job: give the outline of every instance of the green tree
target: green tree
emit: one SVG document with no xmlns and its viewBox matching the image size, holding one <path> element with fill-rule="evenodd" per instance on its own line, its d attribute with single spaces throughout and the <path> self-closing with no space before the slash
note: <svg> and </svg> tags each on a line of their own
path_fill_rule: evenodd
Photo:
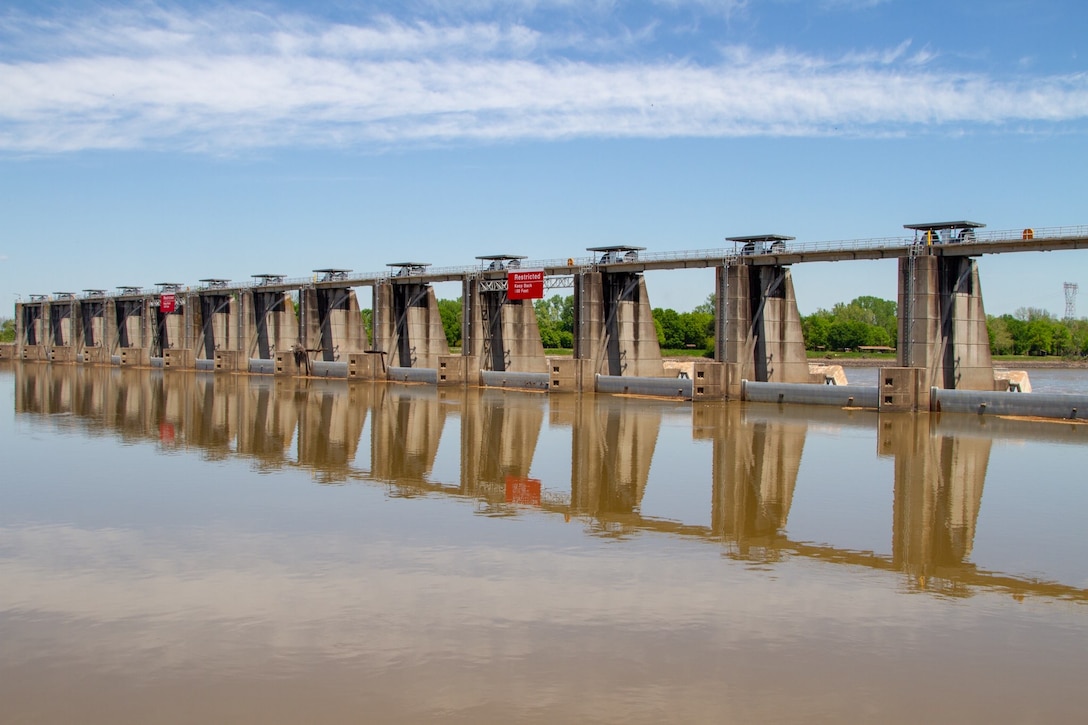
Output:
<svg viewBox="0 0 1088 725">
<path fill-rule="evenodd" d="M 716 307 L 716 294 L 710 293 L 704 302 L 697 306 L 693 311 L 695 313 L 702 313 L 709 314 L 713 318 Z"/>
<path fill-rule="evenodd" d="M 534 306 L 543 347 L 553 349 L 569 349 L 573 347 L 573 335 L 574 311 L 573 296 L 567 296 L 553 295 L 552 297 L 535 301 Z"/>
<path fill-rule="evenodd" d="M 1082 318 L 1083 319 L 1069 321 L 1068 325 L 1071 333 L 1072 353 L 1081 356 L 1088 356 L 1088 319 Z"/>
<path fill-rule="evenodd" d="M 684 336 L 679 314 L 674 310 L 666 308 L 654 308 L 652 312 L 655 326 L 659 326 L 659 344 L 663 347 L 669 349 L 678 349 L 684 347 Z"/>
<path fill-rule="evenodd" d="M 836 320 L 861 322 L 870 327 L 876 327 L 881 329 L 887 334 L 870 333 L 869 337 L 887 341 L 883 343 L 869 343 L 894 345 L 897 337 L 897 306 L 895 302 L 871 296 L 861 296 L 846 304 L 838 303 L 832 308 L 832 315 Z"/>
<path fill-rule="evenodd" d="M 689 343 L 699 348 L 712 350 L 714 345 L 714 311 L 706 311 L 697 307 L 692 313 L 687 313 L 687 319 L 691 327 L 691 332 L 689 336 Z"/>
<path fill-rule="evenodd" d="M 360 312 L 363 326 L 367 334 L 367 338 L 371 343 L 372 348 L 374 341 L 373 328 L 373 310 L 368 308 L 360 310 Z"/>
<path fill-rule="evenodd" d="M 829 346 L 828 339 L 828 333 L 835 317 L 829 312 L 821 309 L 809 316 L 802 318 L 802 331 L 805 342 L 806 348 L 812 350 L 825 349 Z"/>
<path fill-rule="evenodd" d="M 872 296 L 862 296 L 855 299 L 851 304 L 871 313 L 873 320 L 872 324 L 880 328 L 886 332 L 886 339 L 890 341 L 885 343 L 894 347 L 898 332 L 897 302 L 882 299 Z"/>
<path fill-rule="evenodd" d="M 8 318 L 0 319 L 0 342 L 14 342 L 16 333 L 15 322 L 13 319 Z"/>
<path fill-rule="evenodd" d="M 1052 322 L 1044 318 L 1036 318 L 1027 322 L 1026 329 L 1027 355 L 1048 355 L 1053 352 L 1054 342 L 1054 332 Z"/>
<path fill-rule="evenodd" d="M 1068 325 L 1060 321 L 1055 321 L 1053 325 L 1053 345 L 1052 352 L 1057 355 L 1066 356 L 1075 354 L 1077 351 L 1073 341 L 1072 331 Z"/>
<path fill-rule="evenodd" d="M 698 348 L 706 349 L 713 333 L 714 314 L 703 311 L 681 312 L 666 308 L 654 308 L 652 311 L 654 323 L 658 333 L 659 344 L 666 349 Z"/>
<path fill-rule="evenodd" d="M 859 320 L 850 320 L 836 319 L 830 326 L 828 333 L 828 348 L 836 350 L 845 350 L 854 349 L 869 344 L 871 326 Z"/>
<path fill-rule="evenodd" d="M 1006 319 L 1003 317 L 987 316 L 987 327 L 991 350 L 992 354 L 1003 355 L 1012 354 L 1015 348 L 1015 342 Z"/>
<path fill-rule="evenodd" d="M 462 308 L 461 297 L 454 300 L 443 299 L 438 301 L 439 312 L 446 337 L 450 346 L 460 346 L 462 335 L 461 322 Z"/>
</svg>

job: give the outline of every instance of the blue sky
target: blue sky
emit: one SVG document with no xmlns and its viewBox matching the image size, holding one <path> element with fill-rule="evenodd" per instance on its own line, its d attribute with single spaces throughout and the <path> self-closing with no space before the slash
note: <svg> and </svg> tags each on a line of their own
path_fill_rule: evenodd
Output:
<svg viewBox="0 0 1088 725">
<path fill-rule="evenodd" d="M 303 276 L 322 266 L 374 272 L 405 258 L 447 267 L 472 264 L 477 255 L 508 253 L 544 259 L 584 256 L 586 247 L 629 243 L 655 252 L 721 248 L 724 237 L 768 232 L 793 235 L 801 242 L 901 235 L 903 223 L 967 218 L 1000 230 L 1087 224 L 1085 169 L 1088 158 L 1088 4 L 1078 0 L 808 0 L 652 0 L 648 2 L 540 0 L 261 3 L 7 2 L 0 11 L 0 317 L 20 295 L 223 277 L 243 281 L 264 272 Z M 980 261 L 987 312 L 997 315 L 1029 306 L 1064 312 L 1063 281 L 1086 286 L 1078 317 L 1088 312 L 1088 252 L 993 256 Z M 793 273 L 802 314 L 865 294 L 895 299 L 893 261 L 798 265 Z M 651 304 L 689 310 L 713 291 L 710 271 L 649 274 Z M 460 290 L 444 284 L 439 296 L 456 297 Z"/>
</svg>

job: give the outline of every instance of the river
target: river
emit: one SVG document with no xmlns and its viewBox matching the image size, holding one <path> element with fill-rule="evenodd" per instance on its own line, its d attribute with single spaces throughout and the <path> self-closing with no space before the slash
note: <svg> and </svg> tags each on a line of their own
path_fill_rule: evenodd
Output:
<svg viewBox="0 0 1088 725">
<path fill-rule="evenodd" d="M 882 415 L 867 411 L 654 400 L 18 363 L 0 366 L 0 719 L 5 723 L 701 723 L 953 723 L 1081 723 L 1088 708 L 1088 536 L 1087 425 L 970 416 Z"/>
</svg>

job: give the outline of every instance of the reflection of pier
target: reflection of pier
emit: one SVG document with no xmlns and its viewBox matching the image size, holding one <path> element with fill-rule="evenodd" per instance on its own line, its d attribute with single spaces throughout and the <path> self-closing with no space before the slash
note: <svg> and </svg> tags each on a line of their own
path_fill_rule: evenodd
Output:
<svg viewBox="0 0 1088 725">
<path fill-rule="evenodd" d="M 711 426 L 704 417 L 698 434 L 712 438 L 714 444 L 712 525 L 713 535 L 735 544 L 741 555 L 747 555 L 752 544 L 771 550 L 785 529 L 800 466 L 807 428 L 804 422 L 771 423 L 765 420 L 750 421 L 745 419 L 741 408 L 718 406 L 715 412 L 719 413 Z"/>
<path fill-rule="evenodd" d="M 472 494 L 486 487 L 505 487 L 507 479 L 527 480 L 544 419 L 544 408 L 535 397 L 492 389 L 483 391 L 482 395 L 466 395 L 461 406 L 461 493 Z"/>
<path fill-rule="evenodd" d="M 349 386 L 343 382 L 317 384 L 304 388 L 305 396 L 295 396 L 298 421 L 298 464 L 319 472 L 323 481 L 344 480 L 356 454 L 372 391 L 371 387 Z M 292 395 L 298 390 L 291 385 Z"/>
<path fill-rule="evenodd" d="M 917 577 L 924 583 L 925 578 L 936 576 L 947 579 L 946 570 L 963 566 L 971 551 L 991 447 L 991 439 L 934 435 L 929 428 L 912 417 L 889 417 L 881 421 L 880 438 L 881 452 L 895 456 L 895 498 L 893 536 L 893 560 L 897 568 Z"/>
<path fill-rule="evenodd" d="M 293 395 L 294 384 L 288 385 L 282 379 L 259 381 L 244 387 L 239 393 L 239 419 L 237 449 L 239 453 L 256 458 L 260 469 L 273 470 L 287 464 L 287 452 L 293 441 L 299 422 L 299 410 Z"/>
<path fill-rule="evenodd" d="M 441 434 L 445 423 L 446 408 L 439 404 L 438 389 L 419 386 L 399 387 L 375 386 L 374 391 L 371 454 L 371 474 L 375 479 L 397 483 L 423 483 L 433 469 Z"/>
<path fill-rule="evenodd" d="M 571 508 L 574 512 L 594 516 L 626 515 L 638 512 L 649 478 L 649 471 L 661 423 L 661 409 L 651 402 L 608 397 L 602 398 L 580 398 L 561 402 L 572 428 Z"/>
<path fill-rule="evenodd" d="M 793 556 L 903 574 L 907 586 L 961 596 L 983 589 L 1088 601 L 1088 590 L 982 570 L 970 561 L 994 438 L 1035 439 L 1052 444 L 1085 446 L 1088 427 L 1068 425 L 1043 427 L 1021 421 L 847 412 L 818 408 L 799 413 L 780 406 L 701 404 L 693 409 L 692 436 L 713 445 L 709 471 L 684 469 L 685 478 L 705 476 L 711 525 L 651 518 L 640 511 L 648 488 L 660 485 L 651 466 L 668 403 L 608 397 L 551 397 L 505 391 L 445 390 L 427 386 L 392 386 L 260 377 L 251 378 L 98 367 L 15 366 L 16 413 L 46 416 L 60 426 L 83 425 L 92 436 L 111 431 L 127 441 L 150 440 L 162 445 L 198 448 L 206 458 L 250 457 L 263 471 L 296 464 L 314 472 L 318 481 L 371 480 L 392 484 L 401 492 L 423 491 L 471 496 L 516 515 L 515 502 L 594 522 L 591 530 L 609 535 L 637 531 L 660 532 L 725 544 L 730 557 L 766 562 Z M 893 480 L 883 483 L 894 493 L 888 555 L 790 539 L 789 521 L 797 487 L 813 432 L 831 427 L 871 434 L 878 456 L 894 458 Z M 566 444 L 569 430 L 570 480 L 542 480 L 546 495 L 513 499 L 500 488 L 512 481 L 530 481 L 542 442 Z M 460 472 L 449 481 L 435 478 L 435 463 L 442 434 L 461 436 L 448 450 L 460 451 Z M 355 461 L 360 451 L 370 451 L 369 471 Z"/>
</svg>

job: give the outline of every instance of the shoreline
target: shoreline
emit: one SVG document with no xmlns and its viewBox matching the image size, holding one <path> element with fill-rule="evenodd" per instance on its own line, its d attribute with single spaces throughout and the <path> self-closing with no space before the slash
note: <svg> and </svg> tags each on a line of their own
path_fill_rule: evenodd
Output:
<svg viewBox="0 0 1088 725">
<path fill-rule="evenodd" d="M 1088 369 L 1088 360 L 1071 360 L 1043 358 L 1037 360 L 1010 360 L 994 359 L 993 364 L 994 368 L 1002 370 L 1061 369 Z M 861 358 L 809 357 L 808 363 L 839 365 L 844 368 L 855 367 L 894 367 L 896 360 L 886 358 Z"/>
</svg>

